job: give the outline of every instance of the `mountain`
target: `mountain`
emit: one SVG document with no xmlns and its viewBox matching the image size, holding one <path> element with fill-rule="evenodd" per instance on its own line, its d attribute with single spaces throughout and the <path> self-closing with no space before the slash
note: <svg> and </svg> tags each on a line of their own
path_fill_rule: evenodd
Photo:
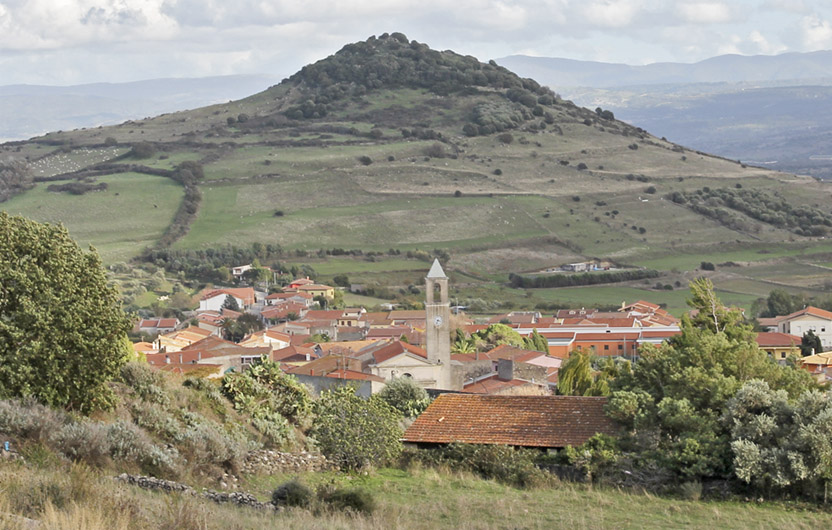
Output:
<svg viewBox="0 0 832 530">
<path fill-rule="evenodd" d="M 516 56 L 498 60 L 524 75 L 532 75 L 578 104 L 592 108 L 600 106 L 611 111 L 620 118 L 684 146 L 784 171 L 811 175 L 817 178 L 832 178 L 832 159 L 828 151 L 828 140 L 832 135 L 829 100 L 832 95 L 832 51 L 745 57 L 733 55 L 716 57 L 695 64 L 661 63 L 639 66 Z"/>
<path fill-rule="evenodd" d="M 832 51 L 818 51 L 805 53 L 788 53 L 772 56 L 765 55 L 745 56 L 731 54 L 714 57 L 695 63 L 683 63 L 663 62 L 644 65 L 633 65 L 518 55 L 497 59 L 498 63 L 524 75 L 532 76 L 540 82 L 559 90 L 565 87 L 591 87 L 604 88 L 652 85 L 707 83 L 765 83 L 802 81 L 798 84 L 813 84 L 820 79 L 829 79 L 832 71 Z"/>
<path fill-rule="evenodd" d="M 94 243 L 108 264 L 140 256 L 161 263 L 184 252 L 256 244 L 279 246 L 298 260 L 357 249 L 365 253 L 437 253 L 450 256 L 450 270 L 464 272 L 476 297 L 506 296 L 491 281 L 505 281 L 509 272 L 535 271 L 595 257 L 662 270 L 658 295 L 686 282 L 703 259 L 717 264 L 754 262 L 805 252 L 831 252 L 828 188 L 810 178 L 776 172 L 682 147 L 615 118 L 608 110 L 580 108 L 533 80 L 519 76 L 504 67 L 447 51 L 440 52 L 395 33 L 350 44 L 331 56 L 307 66 L 279 84 L 240 100 L 94 129 L 58 132 L 0 146 L 0 196 L 10 197 L 0 208 L 43 221 L 63 222 L 81 243 Z M 746 269 L 719 269 L 739 295 L 726 300 L 739 303 L 777 286 L 765 273 L 745 275 Z M 378 267 L 384 282 L 407 286 L 417 280 L 397 270 L 398 265 L 361 264 L 363 272 Z M 807 286 L 822 288 L 824 269 L 810 270 L 798 280 Z M 605 290 L 607 303 L 644 295 Z"/>
<path fill-rule="evenodd" d="M 57 130 L 66 130 L 116 124 L 124 121 L 241 98 L 272 84 L 276 81 L 268 76 L 248 75 L 196 78 L 178 78 L 158 79 L 124 83 L 100 83 L 70 86 L 16 85 L 0 86 L 0 113 L 4 118 L 0 126 L 0 141 L 20 140 Z"/>
</svg>

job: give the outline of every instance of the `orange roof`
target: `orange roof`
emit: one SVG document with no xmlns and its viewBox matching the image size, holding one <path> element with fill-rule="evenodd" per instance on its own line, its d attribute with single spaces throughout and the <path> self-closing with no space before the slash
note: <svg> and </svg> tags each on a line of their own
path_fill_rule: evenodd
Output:
<svg viewBox="0 0 832 530">
<path fill-rule="evenodd" d="M 254 304 L 255 300 L 255 293 L 253 287 L 247 287 L 243 288 L 224 288 L 211 290 L 207 292 L 200 297 L 200 300 L 205 300 L 217 296 L 221 294 L 230 295 L 243 300 L 246 305 Z"/>
<path fill-rule="evenodd" d="M 776 317 L 781 321 L 787 320 L 808 314 L 809 315 L 818 317 L 829 320 L 832 320 L 832 312 L 827 311 L 813 306 L 809 306 L 801 310 L 795 312 L 783 317 Z"/>
<path fill-rule="evenodd" d="M 385 379 L 376 375 L 350 370 L 339 369 L 329 373 L 324 377 L 348 380 L 363 380 L 379 382 L 385 382 Z"/>
<path fill-rule="evenodd" d="M 517 396 L 450 394 L 445 393 L 436 398 L 405 432 L 403 441 L 417 443 L 447 443 L 502 444 L 527 447 L 556 448 L 581 445 L 596 433 L 616 434 L 618 428 L 602 411 L 608 399 L 601 397 L 564 396 Z"/>
<path fill-rule="evenodd" d="M 545 355 L 545 353 L 533 350 L 530 350 L 509 345 L 504 344 L 500 345 L 481 355 L 481 358 L 485 358 L 493 360 L 504 359 L 510 359 L 519 362 L 523 362 Z"/>
<path fill-rule="evenodd" d="M 139 352 L 146 353 L 155 352 L 157 351 L 154 347 L 152 343 L 144 342 L 138 342 L 133 344 L 134 351 Z"/>
<path fill-rule="evenodd" d="M 533 384 L 527 381 L 517 379 L 507 380 L 503 380 L 499 379 L 497 373 L 492 376 L 464 385 L 463 391 L 475 394 L 494 394 L 509 388 Z"/>
<path fill-rule="evenodd" d="M 375 363 L 380 363 L 404 353 L 410 353 L 427 359 L 427 352 L 423 349 L 397 340 L 390 343 L 379 348 L 373 352 L 373 355 Z"/>
<path fill-rule="evenodd" d="M 762 332 L 757 334 L 756 341 L 760 347 L 785 347 L 798 346 L 802 343 L 802 338 L 797 336 L 783 333 L 773 332 Z"/>
</svg>

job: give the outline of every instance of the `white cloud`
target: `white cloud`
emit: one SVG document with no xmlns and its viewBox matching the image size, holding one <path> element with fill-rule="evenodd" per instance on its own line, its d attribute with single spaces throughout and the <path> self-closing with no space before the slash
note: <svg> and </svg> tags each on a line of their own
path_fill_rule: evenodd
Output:
<svg viewBox="0 0 832 530">
<path fill-rule="evenodd" d="M 817 14 L 809 15 L 801 20 L 801 37 L 806 50 L 811 51 L 827 49 L 832 45 L 832 26 L 829 21 L 821 19 Z"/>
<path fill-rule="evenodd" d="M 723 2 L 709 1 L 684 3 L 678 7 L 678 11 L 684 21 L 691 23 L 700 24 L 726 23 L 731 21 L 735 18 L 731 8 Z"/>
<path fill-rule="evenodd" d="M 639 0 L 596 0 L 583 7 L 583 14 L 589 25 L 611 28 L 619 28 L 629 26 L 642 9 L 643 3 Z"/>
</svg>

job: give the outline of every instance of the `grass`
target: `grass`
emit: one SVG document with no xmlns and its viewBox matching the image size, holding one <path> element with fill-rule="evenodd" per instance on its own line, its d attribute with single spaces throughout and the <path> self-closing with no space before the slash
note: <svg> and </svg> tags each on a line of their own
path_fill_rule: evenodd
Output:
<svg viewBox="0 0 832 530">
<path fill-rule="evenodd" d="M 108 189 L 100 192 L 91 192 L 82 196 L 50 192 L 43 186 L 39 186 L 4 203 L 0 207 L 11 214 L 20 215 L 42 222 L 63 223 L 83 248 L 93 244 L 105 262 L 123 261 L 136 255 L 159 238 L 170 223 L 183 195 L 183 188 L 169 179 L 136 173 L 125 173 L 101 177 L 97 181 L 108 183 Z"/>
<path fill-rule="evenodd" d="M 832 515 L 823 511 L 777 503 L 755 503 L 720 501 L 689 501 L 608 489 L 569 484 L 534 490 L 520 490 L 464 474 L 443 472 L 430 469 L 409 471 L 384 469 L 367 476 L 353 476 L 330 473 L 300 473 L 300 479 L 313 486 L 325 483 L 367 489 L 380 504 L 372 516 L 326 512 L 315 515 L 308 510 L 295 508 L 273 513 L 216 504 L 197 498 L 149 492 L 117 482 L 96 472 L 76 466 L 63 470 L 37 469 L 3 463 L 0 472 L 5 493 L 0 503 L 0 512 L 41 520 L 48 528 L 125 529 L 303 528 L 308 529 L 427 529 L 440 528 L 481 529 L 514 528 L 534 529 L 655 528 L 730 528 L 735 529 L 780 528 L 786 530 L 828 527 L 832 522 Z M 250 477 L 244 481 L 244 489 L 253 492 L 262 500 L 267 500 L 275 486 L 292 478 L 288 474 L 269 477 Z M 3 514 L 3 528 L 23 528 L 21 521 Z"/>
</svg>

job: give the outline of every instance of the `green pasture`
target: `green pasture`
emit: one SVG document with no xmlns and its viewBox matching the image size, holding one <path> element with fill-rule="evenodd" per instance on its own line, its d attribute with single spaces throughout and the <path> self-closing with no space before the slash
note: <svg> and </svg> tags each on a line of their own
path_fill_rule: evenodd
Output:
<svg viewBox="0 0 832 530">
<path fill-rule="evenodd" d="M 78 196 L 46 191 L 46 184 L 42 184 L 0 205 L 2 209 L 12 214 L 21 215 L 42 222 L 63 223 L 82 247 L 94 245 L 105 262 L 124 261 L 138 254 L 146 247 L 155 243 L 171 222 L 183 196 L 183 188 L 168 178 L 132 173 L 124 173 L 97 178 L 99 182 L 106 182 L 109 186 L 107 190 Z"/>
</svg>

